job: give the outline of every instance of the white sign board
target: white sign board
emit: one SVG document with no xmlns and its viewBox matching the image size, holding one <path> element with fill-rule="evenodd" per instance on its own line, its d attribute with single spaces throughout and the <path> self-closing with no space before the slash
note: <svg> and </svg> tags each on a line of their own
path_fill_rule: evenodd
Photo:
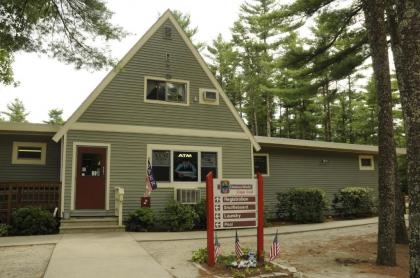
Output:
<svg viewBox="0 0 420 278">
<path fill-rule="evenodd" d="M 214 221 L 215 225 L 215 229 L 228 229 L 249 228 L 257 226 L 257 181 L 253 179 L 214 179 L 214 210 L 215 216 Z"/>
</svg>

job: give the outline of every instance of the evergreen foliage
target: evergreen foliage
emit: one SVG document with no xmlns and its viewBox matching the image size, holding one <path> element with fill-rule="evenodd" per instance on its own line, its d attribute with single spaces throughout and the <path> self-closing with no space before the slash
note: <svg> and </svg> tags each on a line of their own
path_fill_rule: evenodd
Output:
<svg viewBox="0 0 420 278">
<path fill-rule="evenodd" d="M 16 122 L 20 123 L 27 122 L 26 118 L 29 114 L 29 112 L 26 112 L 26 109 L 22 101 L 16 98 L 15 100 L 7 105 L 7 111 L 1 113 L 8 117 L 7 121 L 12 122 Z"/>
<path fill-rule="evenodd" d="M 48 111 L 49 120 L 45 121 L 44 122 L 44 123 L 56 125 L 63 125 L 64 123 L 64 121 L 62 117 L 63 111 L 62 109 L 52 109 Z"/>
</svg>

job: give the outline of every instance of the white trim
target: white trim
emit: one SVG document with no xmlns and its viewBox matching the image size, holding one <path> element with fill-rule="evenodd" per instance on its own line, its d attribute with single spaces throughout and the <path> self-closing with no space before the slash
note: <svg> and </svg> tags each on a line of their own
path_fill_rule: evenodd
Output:
<svg viewBox="0 0 420 278">
<path fill-rule="evenodd" d="M 211 105 L 219 105 L 219 93 L 216 89 L 204 88 L 199 88 L 199 102 L 200 104 Z M 216 100 L 214 101 L 208 101 L 204 99 L 204 93 L 206 92 L 215 92 L 216 94 Z"/>
<path fill-rule="evenodd" d="M 174 105 L 189 106 L 190 102 L 189 103 L 190 93 L 190 85 L 188 80 L 172 79 L 168 79 L 160 77 L 150 76 L 144 76 L 144 93 L 143 91 L 144 97 L 144 102 L 147 103 L 165 104 Z M 168 82 L 181 83 L 186 84 L 186 101 L 184 102 L 173 102 L 169 101 L 155 100 L 147 99 L 147 81 L 149 80 L 155 80 Z"/>
<path fill-rule="evenodd" d="M 11 163 L 14 164 L 37 165 L 46 165 L 46 161 L 47 143 L 43 142 L 26 142 L 14 141 L 13 143 L 12 154 Z M 39 147 L 41 150 L 41 155 L 40 159 L 20 158 L 18 158 L 18 148 L 20 147 Z"/>
<path fill-rule="evenodd" d="M 61 170 L 62 168 L 61 175 L 61 205 L 60 203 L 61 208 L 60 210 L 62 215 L 64 212 L 64 201 L 65 191 L 66 171 L 66 162 L 67 142 L 67 135 L 66 133 L 63 137 L 62 144 L 62 155 Z"/>
<path fill-rule="evenodd" d="M 152 150 L 168 150 L 171 152 L 170 171 L 170 178 L 171 182 L 158 182 L 158 187 L 161 188 L 205 188 L 205 181 L 200 181 L 201 177 L 201 152 L 217 152 L 217 174 L 218 178 L 223 178 L 222 147 L 201 146 L 181 145 L 173 145 L 151 144 L 147 144 L 147 156 L 145 164 L 147 170 L 147 162 L 149 158 L 152 164 Z M 173 151 L 183 151 L 198 152 L 199 154 L 197 160 L 198 160 L 197 173 L 199 181 L 193 182 L 173 181 Z"/>
<path fill-rule="evenodd" d="M 60 126 L 54 125 L 45 124 L 33 123 L 25 123 L 5 122 L 0 122 L 0 131 L 18 131 L 39 132 L 47 132 L 54 133 L 58 131 Z"/>
<path fill-rule="evenodd" d="M 79 122 L 72 125 L 71 130 L 96 131 L 110 132 L 133 133 L 151 134 L 164 135 L 185 136 L 200 137 L 240 139 L 248 139 L 246 135 L 242 132 L 219 131 L 215 130 L 192 129 L 176 128 L 149 126 L 126 125 L 112 124 L 88 123 L 81 123 Z"/>
<path fill-rule="evenodd" d="M 262 174 L 262 176 L 270 176 L 270 169 L 269 154 L 267 153 L 254 153 L 253 156 L 252 161 L 253 159 L 253 169 L 254 167 L 254 157 L 257 156 L 261 156 L 266 157 L 267 165 L 267 172 L 266 174 Z"/>
<path fill-rule="evenodd" d="M 374 156 L 372 155 L 359 155 L 359 170 L 375 170 L 374 160 Z M 371 166 L 363 166 L 362 163 L 362 159 L 370 159 L 371 161 Z"/>
<path fill-rule="evenodd" d="M 255 138 L 259 144 L 275 145 L 293 148 L 308 149 L 315 149 L 332 151 L 355 152 L 363 153 L 368 154 L 378 154 L 378 146 L 368 145 L 355 144 L 341 143 L 310 140 L 295 139 L 287 138 L 273 137 L 255 136 Z M 406 154 L 406 148 L 396 148 L 397 155 L 402 155 Z"/>
<path fill-rule="evenodd" d="M 232 104 L 227 96 L 219 84 L 198 52 L 177 22 L 170 10 L 167 10 L 158 20 L 130 50 L 123 58 L 115 68 L 108 73 L 106 77 L 102 80 L 94 90 L 72 115 L 53 137 L 53 140 L 57 142 L 81 116 L 118 73 L 118 69 L 124 67 L 143 46 L 156 31 L 161 27 L 164 22 L 169 19 L 183 39 L 204 71 L 219 93 L 241 127 L 246 135 L 252 143 L 256 151 L 260 151 L 260 147 Z"/>
<path fill-rule="evenodd" d="M 107 147 L 107 159 L 106 157 L 107 163 L 106 175 L 105 206 L 105 210 L 109 210 L 109 200 L 110 182 L 111 160 L 111 144 L 107 143 L 84 142 L 73 142 L 72 166 L 72 171 L 71 194 L 71 210 L 75 210 L 75 197 L 76 183 L 77 161 L 77 147 L 81 146 L 88 147 Z"/>
</svg>

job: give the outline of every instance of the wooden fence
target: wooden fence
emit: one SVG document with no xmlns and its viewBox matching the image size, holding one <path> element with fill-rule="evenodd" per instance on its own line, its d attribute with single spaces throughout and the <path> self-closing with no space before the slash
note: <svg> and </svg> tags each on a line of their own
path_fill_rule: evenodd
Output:
<svg viewBox="0 0 420 278">
<path fill-rule="evenodd" d="M 10 223 L 12 213 L 14 209 L 25 207 L 37 207 L 54 211 L 55 207 L 60 208 L 60 200 L 61 182 L 0 182 L 0 223 Z"/>
</svg>

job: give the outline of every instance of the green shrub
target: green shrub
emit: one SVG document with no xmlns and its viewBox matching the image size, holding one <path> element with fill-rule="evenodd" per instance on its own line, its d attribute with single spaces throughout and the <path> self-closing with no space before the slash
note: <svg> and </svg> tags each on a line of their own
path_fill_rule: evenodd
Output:
<svg viewBox="0 0 420 278">
<path fill-rule="evenodd" d="M 193 206 L 195 211 L 197 215 L 198 216 L 196 221 L 195 222 L 194 226 L 196 229 L 200 229 L 202 230 L 206 229 L 207 223 L 207 204 L 206 199 L 202 199 L 200 202 Z"/>
<path fill-rule="evenodd" d="M 277 214 L 279 218 L 294 221 L 300 223 L 319 223 L 324 222 L 325 218 L 324 214 L 328 206 L 328 200 L 325 191 L 315 188 L 303 189 L 292 189 L 285 193 L 279 193 L 277 197 L 278 202 L 277 205 Z"/>
<path fill-rule="evenodd" d="M 206 263 L 208 258 L 208 255 L 207 248 L 199 248 L 198 250 L 194 250 L 192 253 L 192 260 L 193 262 L 202 263 Z"/>
<path fill-rule="evenodd" d="M 9 226 L 6 224 L 1 224 L 0 222 L 0 237 L 7 236 L 9 233 L 10 226 Z"/>
<path fill-rule="evenodd" d="M 170 231 L 181 231 L 192 230 L 198 218 L 198 216 L 193 207 L 189 205 L 182 204 L 172 199 L 167 205 L 162 213 L 161 220 L 165 227 L 169 228 Z"/>
<path fill-rule="evenodd" d="M 332 207 L 335 213 L 341 217 L 350 218 L 364 217 L 373 215 L 375 210 L 374 199 L 374 193 L 371 188 L 363 187 L 347 187 L 340 190 L 338 194 L 335 194 L 333 201 Z"/>
<path fill-rule="evenodd" d="M 134 211 L 135 212 L 130 213 L 126 221 L 125 226 L 127 231 L 140 232 L 148 231 L 149 230 L 154 226 L 155 222 L 155 215 L 152 209 L 150 208 L 140 208 Z"/>
<path fill-rule="evenodd" d="M 58 226 L 59 222 L 53 217 L 52 213 L 46 210 L 38 208 L 27 207 L 25 208 L 20 208 L 14 211 L 12 215 L 11 224 L 12 228 L 11 230 L 11 234 L 16 235 L 36 235 L 51 234 L 58 233 Z"/>
</svg>

